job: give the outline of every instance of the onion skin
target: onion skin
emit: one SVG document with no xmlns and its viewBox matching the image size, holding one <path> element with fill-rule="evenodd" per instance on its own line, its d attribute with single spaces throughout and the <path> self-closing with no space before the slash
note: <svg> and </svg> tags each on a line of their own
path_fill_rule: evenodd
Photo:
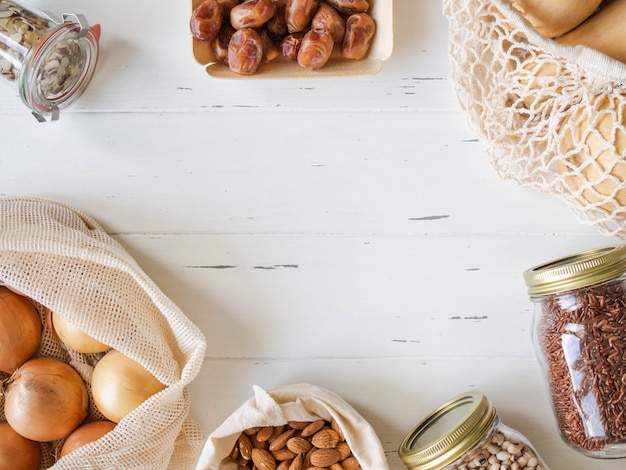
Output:
<svg viewBox="0 0 626 470">
<path fill-rule="evenodd" d="M 97 363 L 93 371 L 91 383 L 92 396 L 95 404 L 99 410 L 107 419 L 116 423 L 154 394 L 164 390 L 165 386 L 140 364 L 116 350 L 111 350 Z"/>
<path fill-rule="evenodd" d="M 64 456 L 90 442 L 96 441 L 115 428 L 116 424 L 110 421 L 102 420 L 100 421 L 94 421 L 80 426 L 69 435 L 65 441 L 60 451 L 60 457 Z"/>
<path fill-rule="evenodd" d="M 53 312 L 51 318 L 52 327 L 60 341 L 74 350 L 81 353 L 99 353 L 104 352 L 110 349 L 110 347 L 88 335 L 68 322 L 60 316 Z"/>
<path fill-rule="evenodd" d="M 41 448 L 39 443 L 28 439 L 22 436 L 12 429 L 8 423 L 4 422 L 0 422 L 0 469 L 23 470 L 37 470 L 40 468 L 41 454 Z"/>
<path fill-rule="evenodd" d="M 5 287 L 0 287 L 0 370 L 12 374 L 20 366 L 35 354 L 39 347 L 41 340 L 43 326 L 38 312 L 28 298 L 24 297 Z"/>
<path fill-rule="evenodd" d="M 66 437 L 84 421 L 88 414 L 89 398 L 86 386 L 78 372 L 69 365 L 55 358 L 34 358 L 21 366 L 7 382 L 5 390 L 5 413 L 6 419 L 13 429 L 21 435 L 34 441 L 47 442 L 58 440 Z"/>
</svg>

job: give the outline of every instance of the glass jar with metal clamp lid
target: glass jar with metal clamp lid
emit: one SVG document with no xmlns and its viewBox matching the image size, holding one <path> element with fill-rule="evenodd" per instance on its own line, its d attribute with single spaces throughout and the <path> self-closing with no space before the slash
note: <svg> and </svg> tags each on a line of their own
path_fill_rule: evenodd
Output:
<svg viewBox="0 0 626 470">
<path fill-rule="evenodd" d="M 39 121 L 57 120 L 61 110 L 71 105 L 82 95 L 94 75 L 98 59 L 100 27 L 96 25 L 91 28 L 82 14 L 64 14 L 59 17 L 47 12 L 42 12 L 26 7 L 14 0 L 0 0 L 0 74 L 7 83 L 11 84 L 19 94 L 23 102 Z"/>
<path fill-rule="evenodd" d="M 549 470 L 527 439 L 520 433 L 502 424 L 495 408 L 485 395 L 477 391 L 472 391 L 456 397 L 444 404 L 421 421 L 404 439 L 399 448 L 399 456 L 409 470 L 468 470 L 472 469 Z"/>
</svg>

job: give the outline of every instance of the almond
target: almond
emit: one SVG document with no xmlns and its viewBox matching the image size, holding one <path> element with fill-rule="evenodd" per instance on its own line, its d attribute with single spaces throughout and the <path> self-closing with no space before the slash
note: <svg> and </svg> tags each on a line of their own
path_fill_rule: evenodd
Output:
<svg viewBox="0 0 626 470">
<path fill-rule="evenodd" d="M 318 467 L 328 467 L 339 461 L 341 455 L 337 450 L 333 449 L 317 449 L 312 452 L 310 456 L 310 460 L 312 465 Z"/>
<path fill-rule="evenodd" d="M 260 425 L 259 427 L 252 427 L 245 430 L 244 431 L 245 434 L 250 435 L 255 434 L 261 429 Z"/>
<path fill-rule="evenodd" d="M 270 442 L 274 440 L 280 435 L 282 434 L 285 429 L 285 426 L 283 425 L 282 425 L 274 427 L 273 435 L 267 440 Z"/>
<path fill-rule="evenodd" d="M 341 461 L 341 464 L 344 470 L 359 470 L 362 468 L 361 467 L 358 461 L 355 457 L 351 456 Z"/>
<path fill-rule="evenodd" d="M 270 452 L 266 450 L 254 448 L 251 453 L 252 460 L 255 466 L 260 470 L 276 470 L 277 465 L 276 461 Z"/>
<path fill-rule="evenodd" d="M 277 467 L 276 470 L 288 470 L 290 469 L 291 461 L 287 460 L 281 462 L 280 463 Z"/>
<path fill-rule="evenodd" d="M 331 429 L 325 428 L 312 435 L 311 442 L 317 448 L 331 449 L 336 447 L 340 440 L 337 432 Z"/>
<path fill-rule="evenodd" d="M 274 451 L 278 450 L 284 447 L 289 439 L 295 434 L 296 430 L 294 429 L 288 429 L 271 441 L 269 445 L 269 450 Z"/>
<path fill-rule="evenodd" d="M 236 460 L 239 456 L 240 455 L 239 451 L 238 442 L 236 442 L 231 451 L 230 456 L 231 459 Z"/>
<path fill-rule="evenodd" d="M 336 450 L 340 452 L 341 455 L 340 460 L 343 460 L 351 456 L 351 450 L 347 442 L 343 441 L 339 442 L 335 448 Z"/>
<path fill-rule="evenodd" d="M 257 448 L 268 449 L 268 443 L 265 441 L 259 441 L 258 438 L 258 434 L 253 434 L 255 435 L 250 435 L 249 438 L 253 448 Z"/>
<path fill-rule="evenodd" d="M 324 420 L 318 420 L 313 422 L 312 422 L 303 429 L 302 430 L 302 437 L 306 437 L 310 436 L 314 434 L 324 427 L 326 423 Z"/>
<path fill-rule="evenodd" d="M 333 418 L 332 417 L 331 424 L 331 429 L 338 433 L 340 440 L 341 441 L 345 441 L 345 437 L 343 433 L 343 431 L 336 420 Z"/>
<path fill-rule="evenodd" d="M 327 470 L 344 470 L 340 463 L 336 463 L 327 468 L 329 469 Z"/>
<path fill-rule="evenodd" d="M 311 422 L 303 421 L 289 421 L 288 424 L 291 428 L 298 430 L 301 430 L 307 427 L 310 423 Z"/>
<path fill-rule="evenodd" d="M 238 443 L 239 452 L 242 457 L 247 460 L 251 460 L 251 454 L 253 447 L 250 439 L 245 433 L 241 433 L 238 439 Z"/>
<path fill-rule="evenodd" d="M 305 454 L 303 462 L 303 468 L 307 469 L 312 465 L 310 459 L 313 452 L 314 451 L 316 450 L 313 446 L 310 450 Z"/>
<path fill-rule="evenodd" d="M 289 470 L 303 470 L 303 462 L 304 458 L 302 454 L 298 454 L 292 461 L 289 467 Z"/>
<path fill-rule="evenodd" d="M 294 458 L 297 454 L 294 452 L 290 450 L 285 446 L 275 451 L 271 451 L 271 453 L 275 459 L 279 461 L 290 460 Z"/>
<path fill-rule="evenodd" d="M 312 447 L 312 443 L 308 440 L 304 438 L 300 437 L 292 437 L 287 441 L 286 445 L 288 449 L 297 454 L 305 453 L 309 451 Z"/>
<path fill-rule="evenodd" d="M 256 433 L 256 437 L 259 442 L 264 442 L 270 439 L 272 436 L 274 432 L 274 427 L 272 426 L 264 426 L 266 427 L 263 427 Z"/>
</svg>

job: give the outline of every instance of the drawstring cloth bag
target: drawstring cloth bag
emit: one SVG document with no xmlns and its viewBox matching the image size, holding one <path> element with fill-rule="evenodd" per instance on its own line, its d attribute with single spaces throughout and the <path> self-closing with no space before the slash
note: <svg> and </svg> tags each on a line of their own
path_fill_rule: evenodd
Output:
<svg viewBox="0 0 626 470">
<path fill-rule="evenodd" d="M 300 421 L 311 422 L 323 419 L 329 422 L 333 419 L 337 421 L 353 454 L 359 462 L 363 470 L 388 470 L 388 466 L 382 446 L 371 425 L 341 397 L 323 388 L 310 384 L 303 383 L 283 386 L 268 392 L 257 386 L 253 387 L 254 395 L 232 414 L 215 430 L 209 436 L 198 463 L 197 470 L 236 470 L 240 467 L 228 457 L 239 436 L 244 430 L 261 426 L 280 426 L 292 421 Z"/>
<path fill-rule="evenodd" d="M 36 356 L 57 358 L 73 366 L 89 386 L 92 369 L 103 354 L 82 354 L 65 347 L 53 337 L 44 319 L 53 311 L 88 334 L 140 363 L 167 387 L 154 395 L 120 421 L 115 428 L 101 439 L 75 450 L 57 461 L 55 455 L 62 442 L 43 443 L 43 467 L 57 470 L 114 469 L 193 469 L 205 440 L 203 433 L 189 415 L 190 403 L 187 385 L 198 375 L 207 344 L 202 333 L 155 285 L 119 243 L 114 240 L 90 217 L 64 204 L 40 198 L 2 198 L 0 202 L 0 282 L 30 297 L 41 314 L 44 327 L 42 342 Z M 91 400 L 88 421 L 103 419 Z M 0 421 L 4 421 L 4 399 L 0 397 Z"/>
<path fill-rule="evenodd" d="M 626 238 L 626 65 L 590 48 L 582 46 L 566 46 L 542 37 L 504 0 L 443 0 L 443 12 L 449 20 L 449 48 L 453 84 L 458 101 L 466 114 L 468 125 L 487 143 L 487 154 L 500 177 L 555 196 L 563 200 L 580 222 L 596 227 L 602 234 Z"/>
</svg>

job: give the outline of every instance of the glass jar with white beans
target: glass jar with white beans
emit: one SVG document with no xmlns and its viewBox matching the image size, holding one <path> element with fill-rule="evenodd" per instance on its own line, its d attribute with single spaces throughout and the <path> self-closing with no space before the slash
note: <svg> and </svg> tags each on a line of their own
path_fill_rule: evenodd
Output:
<svg viewBox="0 0 626 470">
<path fill-rule="evenodd" d="M 472 391 L 456 397 L 444 404 L 425 418 L 412 430 L 406 435 L 399 448 L 399 455 L 409 470 L 465 470 L 476 469 L 499 470 L 549 470 L 531 444 L 523 435 L 502 423 L 495 408 L 485 395 L 477 391 Z"/>
<path fill-rule="evenodd" d="M 100 25 L 90 27 L 82 14 L 64 14 L 57 18 L 51 13 L 38 11 L 24 6 L 14 0 L 0 0 L 0 76 L 19 93 L 21 99 L 39 121 L 58 119 L 60 111 L 75 102 L 83 93 L 95 73 L 99 52 Z"/>
</svg>

